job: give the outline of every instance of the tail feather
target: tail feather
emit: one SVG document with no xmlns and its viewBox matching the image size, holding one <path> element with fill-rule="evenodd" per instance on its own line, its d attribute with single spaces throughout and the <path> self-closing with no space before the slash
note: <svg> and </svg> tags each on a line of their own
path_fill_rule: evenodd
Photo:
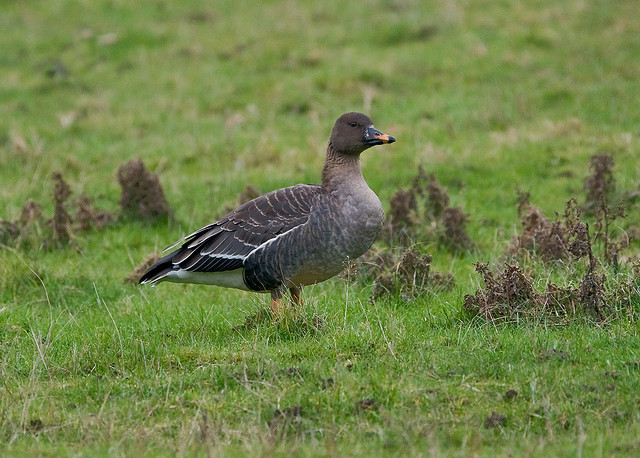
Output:
<svg viewBox="0 0 640 458">
<path fill-rule="evenodd" d="M 157 261 L 142 275 L 138 281 L 138 283 L 142 284 L 149 283 L 153 283 L 157 282 L 161 280 L 170 272 L 174 270 L 173 265 L 174 265 L 172 259 L 174 258 L 175 252 L 161 258 Z"/>
</svg>

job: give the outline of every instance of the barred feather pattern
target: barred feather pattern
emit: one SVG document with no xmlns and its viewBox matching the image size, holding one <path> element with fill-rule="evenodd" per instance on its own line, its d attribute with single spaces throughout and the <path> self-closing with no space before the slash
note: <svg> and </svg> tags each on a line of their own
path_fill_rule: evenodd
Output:
<svg viewBox="0 0 640 458">
<path fill-rule="evenodd" d="M 247 256 L 267 242 L 306 223 L 314 205 L 324 194 L 322 186 L 300 184 L 274 191 L 247 202 L 220 220 L 208 225 L 185 237 L 178 243 L 182 243 L 181 248 L 159 260 L 141 279 L 141 283 L 156 282 L 161 280 L 172 271 L 181 270 L 192 272 L 218 272 L 234 270 L 242 267 Z"/>
</svg>

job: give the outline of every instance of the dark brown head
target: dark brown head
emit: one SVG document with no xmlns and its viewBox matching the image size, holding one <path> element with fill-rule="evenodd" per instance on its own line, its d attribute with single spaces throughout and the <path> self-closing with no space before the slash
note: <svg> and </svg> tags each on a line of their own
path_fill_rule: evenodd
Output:
<svg viewBox="0 0 640 458">
<path fill-rule="evenodd" d="M 371 120 L 368 116 L 355 112 L 351 112 L 342 115 L 338 118 L 333 127 L 329 142 L 330 148 L 336 153 L 348 155 L 358 155 L 371 146 L 395 142 L 394 138 L 375 129 Z"/>
</svg>

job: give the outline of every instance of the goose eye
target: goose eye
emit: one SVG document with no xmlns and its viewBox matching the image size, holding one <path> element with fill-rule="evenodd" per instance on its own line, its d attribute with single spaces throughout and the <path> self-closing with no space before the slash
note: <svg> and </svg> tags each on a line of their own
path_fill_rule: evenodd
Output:
<svg viewBox="0 0 640 458">
<path fill-rule="evenodd" d="M 357 122 L 351 122 L 348 124 L 352 127 L 357 127 L 358 123 L 357 125 Z"/>
</svg>

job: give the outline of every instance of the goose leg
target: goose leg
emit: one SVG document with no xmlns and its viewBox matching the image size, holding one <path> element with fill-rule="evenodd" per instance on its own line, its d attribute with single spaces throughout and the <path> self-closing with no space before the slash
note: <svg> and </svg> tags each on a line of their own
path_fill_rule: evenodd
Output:
<svg viewBox="0 0 640 458">
<path fill-rule="evenodd" d="M 271 291 L 271 313 L 274 318 L 278 318 L 282 313 L 283 306 L 282 304 L 283 288 L 278 288 Z"/>
<path fill-rule="evenodd" d="M 302 287 L 291 287 L 290 290 L 291 298 L 293 303 L 296 308 L 298 308 L 304 305 L 303 302 L 301 295 L 302 291 Z"/>
</svg>

